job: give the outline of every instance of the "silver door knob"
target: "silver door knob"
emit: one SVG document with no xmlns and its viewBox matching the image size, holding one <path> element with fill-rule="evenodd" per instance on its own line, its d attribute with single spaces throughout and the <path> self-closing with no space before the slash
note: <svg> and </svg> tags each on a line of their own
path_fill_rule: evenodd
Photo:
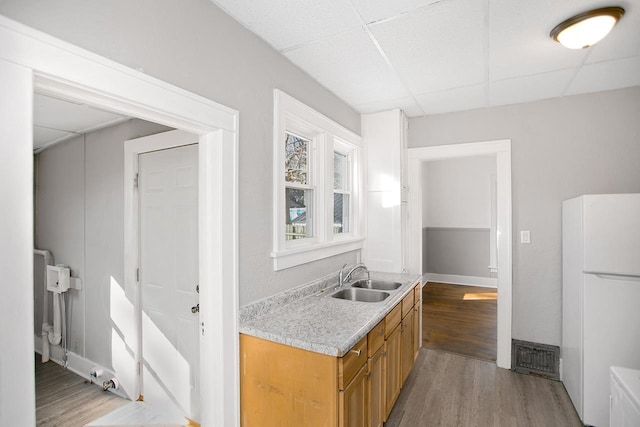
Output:
<svg viewBox="0 0 640 427">
<path fill-rule="evenodd" d="M 194 314 L 199 312 L 200 311 L 199 304 L 199 302 L 197 305 L 192 307 L 191 310 L 193 314 L 194 312 Z"/>
</svg>

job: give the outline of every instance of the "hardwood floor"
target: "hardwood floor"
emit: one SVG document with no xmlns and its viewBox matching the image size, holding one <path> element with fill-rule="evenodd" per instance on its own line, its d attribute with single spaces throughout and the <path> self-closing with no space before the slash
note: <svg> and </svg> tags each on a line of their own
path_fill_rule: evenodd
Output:
<svg viewBox="0 0 640 427">
<path fill-rule="evenodd" d="M 100 387 L 90 384 L 83 378 L 51 361 L 43 364 L 39 355 L 36 355 L 35 368 L 36 396 L 36 426 L 80 427 L 91 421 L 104 415 L 129 402 L 110 392 L 103 392 Z"/>
<path fill-rule="evenodd" d="M 562 383 L 534 376 L 515 373 L 508 370 L 497 368 L 494 363 L 436 350 L 431 350 L 423 348 L 403 389 L 385 427 L 448 426 L 506 426 L 510 427 L 553 426 L 582 426 Z"/>
<path fill-rule="evenodd" d="M 497 308 L 496 289 L 492 288 L 455 285 L 434 282 L 428 282 L 423 289 L 423 348 L 442 350 L 490 361 L 496 361 L 496 312 Z"/>
</svg>

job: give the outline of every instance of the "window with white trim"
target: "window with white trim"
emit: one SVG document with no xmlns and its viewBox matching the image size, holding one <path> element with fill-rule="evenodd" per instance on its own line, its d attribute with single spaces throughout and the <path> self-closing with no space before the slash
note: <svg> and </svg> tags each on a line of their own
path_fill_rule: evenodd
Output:
<svg viewBox="0 0 640 427">
<path fill-rule="evenodd" d="M 362 248 L 363 237 L 360 228 L 362 210 L 360 196 L 362 192 L 361 138 L 357 135 L 297 100 L 278 90 L 274 90 L 274 183 L 273 250 L 272 255 L 275 271 Z"/>
</svg>

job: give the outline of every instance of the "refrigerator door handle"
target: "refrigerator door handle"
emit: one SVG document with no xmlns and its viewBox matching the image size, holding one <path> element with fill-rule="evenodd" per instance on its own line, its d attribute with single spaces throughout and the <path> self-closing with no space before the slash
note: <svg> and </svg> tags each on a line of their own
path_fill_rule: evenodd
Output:
<svg viewBox="0 0 640 427">
<path fill-rule="evenodd" d="M 640 276 L 628 275 L 609 274 L 603 273 L 590 273 L 584 272 L 587 274 L 593 274 L 602 279 L 612 280 L 627 281 L 631 281 L 640 282 Z"/>
</svg>

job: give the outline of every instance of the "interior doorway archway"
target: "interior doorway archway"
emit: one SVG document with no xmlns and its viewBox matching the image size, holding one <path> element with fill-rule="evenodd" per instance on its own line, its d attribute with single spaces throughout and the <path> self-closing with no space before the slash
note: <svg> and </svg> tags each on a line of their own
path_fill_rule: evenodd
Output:
<svg viewBox="0 0 640 427">
<path fill-rule="evenodd" d="M 409 171 L 409 221 L 407 245 L 407 265 L 409 272 L 422 274 L 422 184 L 421 171 L 423 162 L 456 158 L 492 155 L 496 156 L 497 206 L 497 260 L 498 270 L 497 274 L 498 290 L 497 317 L 497 353 L 496 366 L 510 370 L 511 366 L 512 287 L 512 238 L 511 185 L 511 140 L 498 140 L 492 141 L 414 148 L 408 149 Z"/>
<path fill-rule="evenodd" d="M 0 118 L 0 132 L 7 147 L 0 162 L 4 178 L 22 190 L 33 184 L 32 168 L 22 166 L 33 160 L 31 132 L 33 120 L 31 108 L 34 90 L 63 99 L 77 101 L 109 111 L 158 123 L 199 135 L 199 274 L 201 310 L 201 398 L 208 403 L 203 406 L 202 425 L 239 425 L 238 295 L 237 188 L 238 112 L 212 101 L 0 16 L 0 72 L 4 86 L 13 89 L 0 99 L 0 111 L 12 112 Z M 15 310 L 0 311 L 0 321 L 17 326 L 6 338 L 10 343 L 0 359 L 4 384 L 23 384 L 11 391 L 12 399 L 2 399 L 0 405 L 0 425 L 19 419 L 26 424 L 35 424 L 35 398 L 33 388 L 33 366 L 27 362 L 32 360 L 34 349 L 32 334 L 33 328 L 33 312 L 16 314 Z M 32 196 L 27 190 L 21 195 L 12 190 L 6 200 L 14 210 L 9 219 L 20 218 L 19 223 L 8 221 L 2 227 L 2 234 L 21 244 L 3 252 L 3 260 L 9 267 L 5 273 L 17 282 L 33 282 L 32 253 L 33 235 L 28 224 L 33 222 L 32 203 L 24 199 Z M 10 286 L 5 297 L 8 302 L 34 301 L 32 286 Z M 125 271 L 124 293 L 135 303 L 135 271 Z M 126 366 L 122 371 L 123 376 L 134 374 L 137 366 Z M 2 387 L 1 394 L 10 393 L 9 389 Z"/>
</svg>

